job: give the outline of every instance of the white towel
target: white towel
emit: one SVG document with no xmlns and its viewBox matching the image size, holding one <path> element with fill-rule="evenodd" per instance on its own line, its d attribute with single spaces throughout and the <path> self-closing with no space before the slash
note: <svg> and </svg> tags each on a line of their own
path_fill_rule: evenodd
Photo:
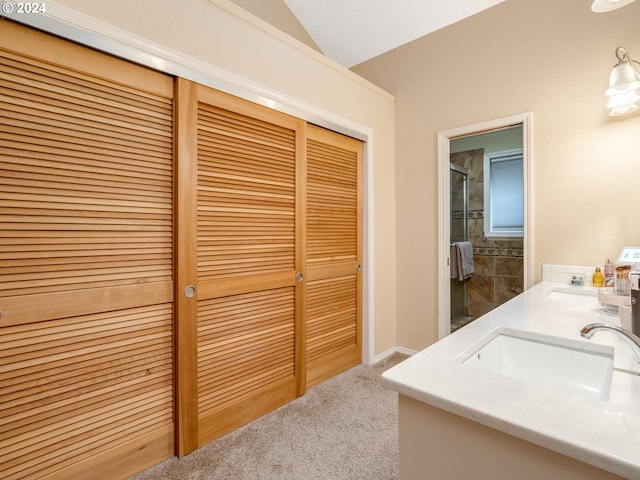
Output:
<svg viewBox="0 0 640 480">
<path fill-rule="evenodd" d="M 457 249 L 456 243 L 450 245 L 450 278 L 454 279 L 458 279 L 458 274 Z"/>
<path fill-rule="evenodd" d="M 471 242 L 456 242 L 457 269 L 458 279 L 459 281 L 463 281 L 466 279 L 471 277 L 474 272 L 473 251 L 473 246 Z"/>
</svg>

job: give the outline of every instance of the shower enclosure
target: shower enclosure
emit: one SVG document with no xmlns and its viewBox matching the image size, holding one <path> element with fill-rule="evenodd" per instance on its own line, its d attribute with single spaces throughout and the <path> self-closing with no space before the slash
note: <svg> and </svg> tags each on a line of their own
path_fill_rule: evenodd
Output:
<svg viewBox="0 0 640 480">
<path fill-rule="evenodd" d="M 457 165 L 450 163 L 450 210 L 451 214 L 450 223 L 450 243 L 453 248 L 454 242 L 468 241 L 468 175 L 466 171 Z M 471 320 L 468 314 L 468 280 L 460 282 L 452 273 L 450 283 L 451 287 L 450 292 L 451 331 L 454 331 L 467 323 Z"/>
</svg>

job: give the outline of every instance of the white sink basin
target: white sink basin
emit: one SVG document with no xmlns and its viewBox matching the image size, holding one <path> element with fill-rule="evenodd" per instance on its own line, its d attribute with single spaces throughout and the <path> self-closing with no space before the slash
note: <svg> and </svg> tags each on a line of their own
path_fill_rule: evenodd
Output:
<svg viewBox="0 0 640 480">
<path fill-rule="evenodd" d="M 606 401 L 609 397 L 613 370 L 613 347 L 594 344 L 502 327 L 488 335 L 461 354 L 456 360 L 467 366 L 484 370 L 491 373 L 580 394 L 589 399 Z"/>
<path fill-rule="evenodd" d="M 575 286 L 573 287 L 553 287 L 545 293 L 546 297 L 551 299 L 566 300 L 573 302 L 579 302 L 588 305 L 598 305 L 597 296 L 597 291 L 595 290 Z"/>
</svg>

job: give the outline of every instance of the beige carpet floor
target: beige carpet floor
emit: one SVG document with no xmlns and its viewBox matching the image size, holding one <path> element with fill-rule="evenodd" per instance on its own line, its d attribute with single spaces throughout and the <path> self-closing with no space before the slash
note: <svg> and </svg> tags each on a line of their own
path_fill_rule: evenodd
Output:
<svg viewBox="0 0 640 480">
<path fill-rule="evenodd" d="M 308 390 L 304 396 L 229 434 L 180 459 L 172 458 L 134 476 L 131 480 L 252 480 L 256 479 L 267 480 L 392 480 L 398 477 L 397 394 L 380 386 L 380 373 L 408 357 L 396 354 L 373 366 L 359 365 Z"/>
</svg>

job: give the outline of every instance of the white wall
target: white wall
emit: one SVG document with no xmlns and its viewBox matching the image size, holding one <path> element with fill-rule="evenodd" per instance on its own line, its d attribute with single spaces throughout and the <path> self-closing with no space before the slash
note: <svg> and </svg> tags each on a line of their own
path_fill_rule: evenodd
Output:
<svg viewBox="0 0 640 480">
<path fill-rule="evenodd" d="M 369 259 L 364 264 L 365 283 L 369 282 L 365 313 L 374 320 L 375 341 L 369 354 L 369 359 L 396 346 L 395 189 L 394 97 L 386 92 L 257 19 L 226 0 L 109 0 L 60 0 L 47 3 L 47 14 L 40 16 L 34 14 L 15 19 L 67 36 L 70 31 L 81 42 L 89 42 L 129 58 L 130 49 L 125 44 L 118 53 L 113 51 L 112 40 L 126 38 L 128 43 L 147 52 L 140 59 L 170 73 L 187 67 L 183 76 L 279 109 L 317 123 L 367 137 L 368 194 L 366 199 Z M 170 58 L 171 62 L 164 62 L 161 58 Z"/>
</svg>

